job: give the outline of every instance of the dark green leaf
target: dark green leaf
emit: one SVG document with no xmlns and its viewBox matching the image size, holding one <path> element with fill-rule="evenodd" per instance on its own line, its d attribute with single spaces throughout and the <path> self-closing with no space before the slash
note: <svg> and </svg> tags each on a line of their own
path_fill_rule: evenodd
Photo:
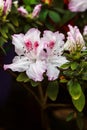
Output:
<svg viewBox="0 0 87 130">
<path fill-rule="evenodd" d="M 3 37 L 7 39 L 8 37 L 5 30 L 2 28 L 1 30 L 0 28 L 0 33 L 1 33 Z"/>
<path fill-rule="evenodd" d="M 57 12 L 53 11 L 49 11 L 49 17 L 56 23 L 60 22 L 61 19 L 59 14 Z"/>
<path fill-rule="evenodd" d="M 84 72 L 82 75 L 82 79 L 85 80 L 87 80 L 87 72 Z"/>
<path fill-rule="evenodd" d="M 84 113 L 81 112 L 77 113 L 77 115 L 76 122 L 79 129 L 79 130 L 83 130 L 84 127 L 84 123 L 83 114 Z"/>
<path fill-rule="evenodd" d="M 72 63 L 68 62 L 66 63 L 61 66 L 60 67 L 60 68 L 65 69 L 69 68 L 71 64 Z"/>
<path fill-rule="evenodd" d="M 8 23 L 7 25 L 13 32 L 17 32 L 16 31 L 14 27 L 11 23 Z"/>
<path fill-rule="evenodd" d="M 20 73 L 17 78 L 16 80 L 19 82 L 29 82 L 30 81 L 28 77 L 25 73 Z"/>
<path fill-rule="evenodd" d="M 83 109 L 85 105 L 85 97 L 83 92 L 82 92 L 80 97 L 78 97 L 80 98 L 76 100 L 72 99 L 73 104 L 78 111 L 81 112 Z"/>
<path fill-rule="evenodd" d="M 55 101 L 57 97 L 58 93 L 58 82 L 56 81 L 51 81 L 53 82 L 49 82 L 47 89 L 47 94 L 49 98 L 53 101 Z"/>
<path fill-rule="evenodd" d="M 76 100 L 80 98 L 82 91 L 80 84 L 76 81 L 70 80 L 67 85 L 68 85 L 68 89 L 69 93 L 74 100 Z"/>
<path fill-rule="evenodd" d="M 41 11 L 39 16 L 41 20 L 41 21 L 45 21 L 48 13 L 48 10 L 44 9 L 46 10 L 43 10 Z"/>
<path fill-rule="evenodd" d="M 78 63 L 76 62 L 72 62 L 71 65 L 71 69 L 74 70 L 78 67 Z"/>
<path fill-rule="evenodd" d="M 32 87 L 35 87 L 39 85 L 39 82 L 36 82 L 32 80 L 30 80 Z"/>
<path fill-rule="evenodd" d="M 69 114 L 66 119 L 67 122 L 72 120 L 74 116 L 74 112 L 73 112 L 69 113 Z"/>
</svg>

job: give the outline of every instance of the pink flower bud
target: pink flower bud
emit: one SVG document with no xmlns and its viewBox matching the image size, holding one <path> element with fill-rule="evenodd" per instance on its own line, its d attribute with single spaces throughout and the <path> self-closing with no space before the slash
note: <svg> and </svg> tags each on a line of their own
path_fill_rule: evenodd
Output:
<svg viewBox="0 0 87 130">
<path fill-rule="evenodd" d="M 39 14 L 41 10 L 42 4 L 39 4 L 35 6 L 33 11 L 32 14 L 33 19 L 34 17 L 38 17 Z"/>
<path fill-rule="evenodd" d="M 22 6 L 18 8 L 18 12 L 23 16 L 27 16 L 28 14 L 27 10 L 23 8 L 25 7 Z"/>
</svg>

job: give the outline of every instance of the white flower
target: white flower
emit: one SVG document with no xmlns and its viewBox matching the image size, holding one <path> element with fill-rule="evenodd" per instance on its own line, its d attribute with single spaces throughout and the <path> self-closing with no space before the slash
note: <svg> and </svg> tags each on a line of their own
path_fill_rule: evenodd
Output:
<svg viewBox="0 0 87 130">
<path fill-rule="evenodd" d="M 69 5 L 68 5 L 70 10 L 73 12 L 82 12 L 86 10 L 87 10 L 87 0 L 70 0 Z"/>
<path fill-rule="evenodd" d="M 21 5 L 18 9 L 18 11 L 21 15 L 26 17 L 28 14 L 27 10 L 22 6 Z"/>
<path fill-rule="evenodd" d="M 83 33 L 84 36 L 87 36 L 87 24 L 84 28 Z"/>
<path fill-rule="evenodd" d="M 39 4 L 35 6 L 33 11 L 32 14 L 33 19 L 34 17 L 38 17 L 39 14 L 41 10 L 42 4 Z"/>
<path fill-rule="evenodd" d="M 14 71 L 22 72 L 26 71 L 26 73 L 29 78 L 34 80 L 35 81 L 42 81 L 43 79 L 43 73 L 44 73 L 46 69 L 46 65 L 45 62 L 41 56 L 42 45 L 41 47 L 40 42 L 40 31 L 34 28 L 30 29 L 25 35 L 23 34 L 13 35 L 13 37 L 12 42 L 15 47 L 15 52 L 16 52 L 18 56 L 15 56 L 14 60 L 13 58 L 13 63 L 8 65 L 4 65 L 4 68 L 5 70 L 9 68 L 10 69 Z"/>
<path fill-rule="evenodd" d="M 85 43 L 82 35 L 79 30 L 77 26 L 72 27 L 71 25 L 68 25 L 70 31 L 66 34 L 68 34 L 66 44 L 65 42 L 64 49 L 66 50 L 70 50 L 68 51 L 73 52 L 77 50 L 81 50 L 85 47 Z"/>
<path fill-rule="evenodd" d="M 64 46 L 64 40 L 63 42 L 64 38 L 64 35 L 58 32 L 52 33 L 54 32 L 48 31 L 44 31 L 43 37 L 42 40 L 43 46 L 44 44 L 43 50 L 46 55 L 46 62 L 47 68 L 46 75 L 48 76 L 48 80 L 54 80 L 58 78 L 60 71 L 58 68 L 59 67 L 63 64 L 67 62 L 66 58 L 62 56 L 61 56 L 63 52 Z"/>
</svg>

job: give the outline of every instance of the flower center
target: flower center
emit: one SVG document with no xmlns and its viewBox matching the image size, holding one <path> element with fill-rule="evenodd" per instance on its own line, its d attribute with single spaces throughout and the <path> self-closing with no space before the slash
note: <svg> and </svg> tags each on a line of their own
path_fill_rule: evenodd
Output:
<svg viewBox="0 0 87 130">
<path fill-rule="evenodd" d="M 34 43 L 34 49 L 36 49 L 39 45 L 37 41 Z"/>
<path fill-rule="evenodd" d="M 32 48 L 32 42 L 31 41 L 27 41 L 26 40 L 25 45 L 28 51 L 29 49 L 29 52 Z"/>
<path fill-rule="evenodd" d="M 52 41 L 51 41 L 48 46 L 49 47 L 51 48 L 49 49 L 53 49 L 55 43 Z"/>
</svg>

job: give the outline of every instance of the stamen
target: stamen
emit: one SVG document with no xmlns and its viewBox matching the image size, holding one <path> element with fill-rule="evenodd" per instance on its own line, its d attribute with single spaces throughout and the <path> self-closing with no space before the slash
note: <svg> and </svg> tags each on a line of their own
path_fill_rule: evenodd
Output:
<svg viewBox="0 0 87 130">
<path fill-rule="evenodd" d="M 32 42 L 31 41 L 27 41 L 26 40 L 25 45 L 27 49 L 27 50 L 31 50 L 32 48 Z"/>
<path fill-rule="evenodd" d="M 49 49 L 53 49 L 55 43 L 53 42 L 55 41 L 51 41 L 48 46 L 51 48 Z"/>
<path fill-rule="evenodd" d="M 34 43 L 34 48 L 36 49 L 39 45 L 37 41 Z"/>
</svg>

